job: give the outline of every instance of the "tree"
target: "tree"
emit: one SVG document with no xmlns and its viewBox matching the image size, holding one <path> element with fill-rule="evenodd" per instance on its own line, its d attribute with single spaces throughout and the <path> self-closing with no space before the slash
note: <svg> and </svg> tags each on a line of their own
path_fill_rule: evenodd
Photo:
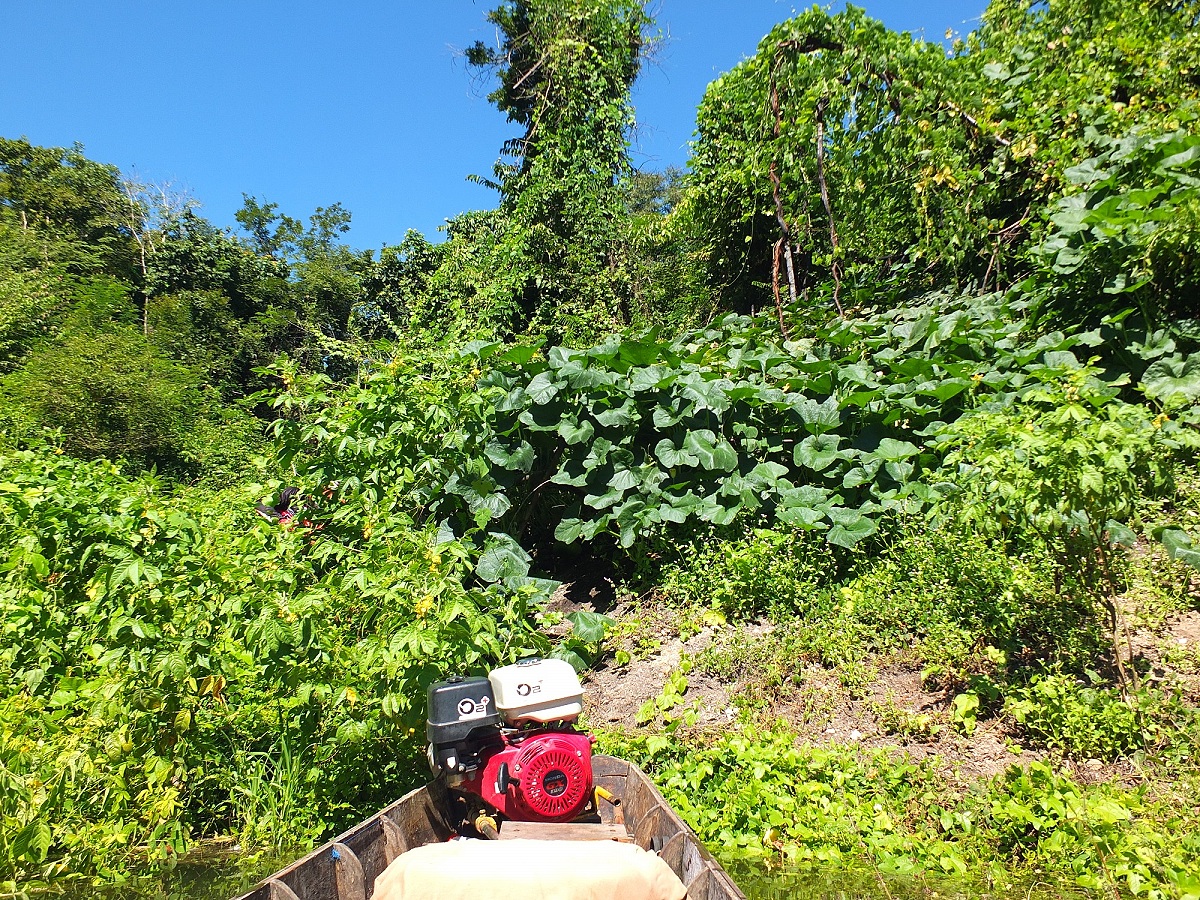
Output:
<svg viewBox="0 0 1200 900">
<path fill-rule="evenodd" d="M 776 27 L 761 41 L 757 54 L 711 84 L 699 109 L 690 204 L 698 236 L 707 246 L 710 279 L 736 309 L 757 308 L 798 294 L 841 307 L 890 302 L 894 294 L 946 289 L 1005 289 L 1025 278 L 1039 265 L 1028 253 L 1045 234 L 1041 211 L 1060 195 L 1080 193 L 1082 180 L 1071 169 L 1096 154 L 1097 137 L 1170 131 L 1184 126 L 1200 72 L 1200 18 L 1194 3 L 1055 0 L 1049 3 L 998 0 L 989 6 L 981 30 L 947 48 L 890 31 L 853 6 L 833 16 L 814 8 Z"/>
<path fill-rule="evenodd" d="M 199 387 L 203 376 L 162 355 L 144 339 L 136 325 L 72 331 L 59 342 L 47 343 L 31 353 L 22 368 L 6 377 L 1 384 L 6 402 L 33 428 L 44 426 L 61 430 L 63 447 L 73 455 L 85 458 L 125 459 L 144 466 L 176 467 L 187 441 L 187 431 L 205 403 Z"/>
<path fill-rule="evenodd" d="M 53 332 L 69 309 L 73 298 L 60 276 L 34 271 L 5 270 L 0 267 L 0 374 L 17 367 L 33 346 Z"/>
<path fill-rule="evenodd" d="M 276 260 L 288 269 L 290 286 L 308 331 L 338 340 L 347 338 L 351 309 L 362 298 L 362 281 L 368 275 L 372 263 L 370 251 L 354 251 L 341 243 L 339 238 L 350 230 L 351 213 L 339 203 L 315 209 L 306 228 L 299 220 L 278 212 L 276 203 L 260 203 L 254 196 L 244 195 L 244 205 L 235 215 L 241 225 L 250 235 L 253 248 L 261 255 Z"/>
<path fill-rule="evenodd" d="M 117 167 L 93 162 L 84 156 L 82 146 L 76 143 L 71 149 L 39 147 L 24 139 L 0 139 L 0 228 L 17 232 L 8 239 L 36 244 L 35 263 L 63 263 L 78 271 L 99 271 L 124 277 L 133 275 L 134 256 L 131 236 L 126 224 L 125 203 Z"/>
<path fill-rule="evenodd" d="M 508 0 L 488 15 L 500 34 L 499 46 L 491 48 L 478 41 L 467 53 L 468 63 L 493 71 L 500 83 L 488 98 L 525 132 L 504 145 L 503 154 L 513 161 L 497 163 L 495 181 L 487 182 L 500 191 L 506 228 L 493 256 L 497 280 L 504 287 L 496 305 L 484 312 L 499 333 L 529 330 L 572 341 L 585 341 L 628 320 L 627 291 L 618 268 L 623 198 L 617 180 L 628 172 L 628 135 L 633 122 L 629 91 L 639 71 L 651 21 L 639 0 Z"/>
<path fill-rule="evenodd" d="M 628 285 L 631 325 L 665 328 L 675 330 L 698 325 L 710 319 L 716 308 L 715 296 L 704 279 L 704 259 L 688 216 L 689 208 L 686 202 L 686 176 L 682 169 L 671 167 L 662 172 L 638 171 L 620 181 L 625 203 L 624 242 L 622 248 L 623 275 Z"/>
<path fill-rule="evenodd" d="M 189 209 L 176 218 L 157 238 L 146 265 L 144 331 L 149 341 L 180 359 L 209 368 L 213 378 L 226 394 L 238 394 L 258 388 L 252 369 L 268 364 L 277 354 L 294 348 L 304 335 L 295 325 L 300 313 L 288 279 L 289 270 L 285 262 L 258 253 Z"/>
<path fill-rule="evenodd" d="M 124 223 L 138 248 L 138 264 L 143 283 L 148 275 L 148 258 L 154 252 L 157 244 L 174 225 L 186 211 L 194 211 L 200 204 L 185 192 L 175 188 L 171 182 L 150 183 L 133 176 L 123 176 L 120 180 L 120 187 L 124 202 L 123 209 Z"/>
<path fill-rule="evenodd" d="M 256 197 L 243 193 L 243 207 L 235 213 L 235 217 L 244 230 L 249 233 L 253 247 L 259 254 L 285 261 L 294 253 L 295 246 L 303 230 L 301 221 L 278 212 L 278 204 L 271 202 L 259 203 Z"/>
<path fill-rule="evenodd" d="M 369 340 L 399 338 L 427 313 L 425 307 L 431 276 L 440 268 L 446 257 L 447 243 L 434 245 L 418 231 L 410 229 L 399 245 L 385 246 L 363 282 L 363 297 L 351 312 L 351 330 L 359 336 Z"/>
<path fill-rule="evenodd" d="M 972 101 L 970 83 L 952 83 L 945 49 L 890 31 L 853 6 L 833 16 L 815 8 L 777 26 L 761 41 L 757 54 L 711 84 L 698 111 L 698 137 L 693 158 L 692 218 L 708 248 L 710 276 L 738 310 L 788 302 L 821 288 L 828 306 L 842 309 L 859 301 L 857 286 L 881 282 L 898 270 L 912 272 L 914 288 L 954 279 L 977 263 L 965 234 L 1003 184 L 984 178 L 974 155 L 987 151 L 987 140 L 973 134 L 956 110 Z M 970 209 L 965 223 L 955 218 Z"/>
</svg>

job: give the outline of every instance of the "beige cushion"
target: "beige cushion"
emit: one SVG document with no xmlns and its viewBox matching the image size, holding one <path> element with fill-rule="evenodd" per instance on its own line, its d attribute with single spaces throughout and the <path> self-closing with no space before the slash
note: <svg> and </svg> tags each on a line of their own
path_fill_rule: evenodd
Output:
<svg viewBox="0 0 1200 900">
<path fill-rule="evenodd" d="M 376 878 L 374 900 L 572 900 L 613 900 L 618 897 L 633 900 L 683 900 L 687 894 L 684 885 L 661 858 L 632 844 L 609 841 L 553 841 L 520 839 L 507 841 L 462 840 L 422 846 L 401 854 Z"/>
</svg>

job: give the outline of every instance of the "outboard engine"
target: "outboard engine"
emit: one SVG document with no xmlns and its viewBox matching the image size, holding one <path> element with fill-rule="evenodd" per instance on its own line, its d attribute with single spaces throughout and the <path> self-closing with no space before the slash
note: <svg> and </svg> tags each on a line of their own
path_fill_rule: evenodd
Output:
<svg viewBox="0 0 1200 900">
<path fill-rule="evenodd" d="M 557 659 L 530 659 L 492 671 L 488 677 L 456 677 L 431 685 L 428 692 L 428 757 L 433 774 L 445 777 L 448 787 L 474 795 L 508 819 L 522 821 L 564 822 L 573 820 L 585 811 L 592 797 L 591 737 L 572 727 L 582 711 L 582 687 L 571 664 Z"/>
</svg>

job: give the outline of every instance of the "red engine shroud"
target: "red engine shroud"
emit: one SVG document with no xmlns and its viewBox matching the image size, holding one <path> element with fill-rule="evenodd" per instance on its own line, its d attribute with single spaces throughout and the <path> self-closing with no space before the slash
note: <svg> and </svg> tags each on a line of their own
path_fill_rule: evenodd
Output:
<svg viewBox="0 0 1200 900">
<path fill-rule="evenodd" d="M 591 737 L 577 732 L 554 731 L 529 734 L 512 741 L 505 734 L 502 748 L 484 752 L 482 765 L 458 788 L 477 794 L 510 820 L 557 822 L 570 821 L 584 811 L 592 792 Z M 507 766 L 508 782 L 506 786 L 499 783 L 503 765 Z"/>
</svg>

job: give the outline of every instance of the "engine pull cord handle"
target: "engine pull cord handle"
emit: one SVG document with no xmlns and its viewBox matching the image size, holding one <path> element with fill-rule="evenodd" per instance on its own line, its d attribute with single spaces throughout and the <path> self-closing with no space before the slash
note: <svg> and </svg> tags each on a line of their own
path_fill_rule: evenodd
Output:
<svg viewBox="0 0 1200 900">
<path fill-rule="evenodd" d="M 497 823 L 494 818 L 482 812 L 475 820 L 473 824 L 476 830 L 487 840 L 498 840 L 499 838 Z"/>
</svg>

